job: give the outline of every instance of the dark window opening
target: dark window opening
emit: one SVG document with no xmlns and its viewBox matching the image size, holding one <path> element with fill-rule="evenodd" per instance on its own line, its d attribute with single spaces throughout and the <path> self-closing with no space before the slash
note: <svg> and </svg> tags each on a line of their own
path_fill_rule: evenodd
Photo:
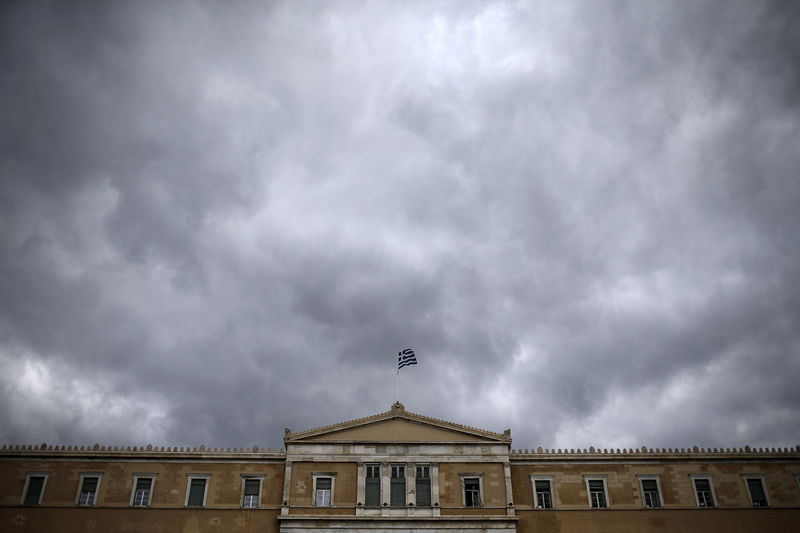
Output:
<svg viewBox="0 0 800 533">
<path fill-rule="evenodd" d="M 45 481 L 45 476 L 30 476 L 28 482 L 27 492 L 26 492 L 23 503 L 25 505 L 39 505 Z"/>
<path fill-rule="evenodd" d="M 479 478 L 464 478 L 465 504 L 468 507 L 481 507 L 480 486 Z"/>
<path fill-rule="evenodd" d="M 549 509 L 553 508 L 552 498 L 551 485 L 549 480 L 535 480 L 536 502 L 536 507 L 542 509 Z"/>
</svg>

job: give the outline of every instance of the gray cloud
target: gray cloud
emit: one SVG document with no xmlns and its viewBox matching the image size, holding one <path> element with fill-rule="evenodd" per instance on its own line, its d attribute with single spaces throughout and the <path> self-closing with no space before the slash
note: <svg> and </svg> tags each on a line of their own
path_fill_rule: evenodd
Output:
<svg viewBox="0 0 800 533">
<path fill-rule="evenodd" d="M 7 126 L 0 134 L 0 417 L 0 441 L 135 444 L 279 445 L 283 427 L 306 428 L 383 411 L 394 399 L 393 353 L 407 345 L 416 349 L 421 365 L 402 371 L 402 399 L 411 411 L 497 430 L 513 427 L 516 447 L 791 445 L 800 441 L 800 400 L 795 386 L 800 370 L 800 266 L 798 157 L 798 11 L 792 3 L 704 2 L 678 6 L 654 2 L 330 4 L 285 3 L 183 4 L 18 2 L 5 4 L 0 19 L 0 115 Z"/>
</svg>

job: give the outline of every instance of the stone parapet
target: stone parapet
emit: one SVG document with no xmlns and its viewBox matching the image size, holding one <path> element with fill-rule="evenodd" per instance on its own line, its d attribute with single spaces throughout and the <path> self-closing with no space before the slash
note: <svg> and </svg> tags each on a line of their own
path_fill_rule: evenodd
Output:
<svg viewBox="0 0 800 533">
<path fill-rule="evenodd" d="M 221 459 L 227 458 L 242 459 L 285 460 L 285 453 L 283 449 L 262 448 L 256 445 L 246 448 L 235 448 L 196 446 L 155 446 L 150 444 L 142 446 L 106 446 L 98 444 L 90 445 L 42 445 L 3 445 L 0 449 L 0 457 L 50 457 L 73 458 L 87 457 L 98 458 L 154 458 Z"/>
<path fill-rule="evenodd" d="M 793 447 L 773 448 L 753 447 L 747 446 L 740 448 L 703 448 L 696 446 L 689 448 L 649 448 L 645 446 L 633 449 L 627 448 L 614 448 L 563 449 L 559 448 L 511 449 L 509 457 L 511 461 L 570 459 L 578 460 L 619 459 L 630 460 L 645 459 L 696 459 L 700 460 L 757 459 L 787 459 L 796 460 L 800 459 L 800 444 Z"/>
</svg>

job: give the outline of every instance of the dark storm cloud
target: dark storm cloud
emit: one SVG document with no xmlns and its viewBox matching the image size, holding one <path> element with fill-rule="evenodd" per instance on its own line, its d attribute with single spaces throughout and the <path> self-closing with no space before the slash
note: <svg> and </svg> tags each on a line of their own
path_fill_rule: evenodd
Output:
<svg viewBox="0 0 800 533">
<path fill-rule="evenodd" d="M 513 427 L 516 446 L 679 446 L 788 445 L 800 442 L 800 401 L 795 384 L 800 371 L 800 264 L 798 154 L 798 14 L 792 3 L 491 3 L 383 4 L 236 3 L 17 3 L 3 6 L 0 157 L 0 346 L 2 441 L 131 444 L 279 445 L 282 427 L 302 429 L 383 411 L 393 399 L 393 353 L 407 345 L 416 349 L 421 365 L 402 371 L 403 400 L 411 411 L 497 430 Z"/>
</svg>

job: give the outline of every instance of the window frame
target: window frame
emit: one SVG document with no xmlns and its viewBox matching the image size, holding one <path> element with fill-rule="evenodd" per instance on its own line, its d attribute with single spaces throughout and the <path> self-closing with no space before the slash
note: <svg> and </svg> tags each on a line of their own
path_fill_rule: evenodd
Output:
<svg viewBox="0 0 800 533">
<path fill-rule="evenodd" d="M 75 499 L 75 506 L 82 507 L 97 507 L 103 475 L 103 472 L 81 472 L 80 474 L 77 492 Z M 97 478 L 97 483 L 91 503 L 82 503 L 80 502 L 83 491 L 84 480 L 88 478 Z"/>
<path fill-rule="evenodd" d="M 746 488 L 746 492 L 750 503 L 750 507 L 755 508 L 771 507 L 771 501 L 767 489 L 765 474 L 761 473 L 746 473 L 741 475 Z M 753 496 L 750 489 L 749 480 L 756 480 L 760 481 L 766 504 L 764 505 L 756 505 L 753 499 Z"/>
<path fill-rule="evenodd" d="M 28 507 L 40 506 L 50 474 L 50 471 L 30 471 L 26 473 L 26 478 L 20 501 L 20 505 Z M 33 504 L 25 504 L 26 497 L 30 486 L 30 479 L 33 477 L 42 477 L 44 478 L 38 498 L 37 503 Z"/>
<path fill-rule="evenodd" d="M 333 507 L 334 505 L 335 486 L 336 472 L 314 472 L 312 475 L 312 506 L 317 507 Z M 330 497 L 328 505 L 317 505 L 317 481 L 322 478 L 328 478 L 331 480 Z"/>
<path fill-rule="evenodd" d="M 555 509 L 555 493 L 554 488 L 553 475 L 541 475 L 537 474 L 535 475 L 530 475 L 533 497 L 533 509 L 539 511 L 546 511 Z M 536 488 L 536 481 L 548 481 L 550 488 L 550 507 L 540 507 L 538 503 L 538 492 Z"/>
<path fill-rule="evenodd" d="M 611 501 L 608 489 L 607 475 L 591 474 L 593 475 L 584 475 L 585 489 L 586 489 L 588 504 L 590 509 L 594 510 L 611 509 Z M 598 506 L 596 507 L 592 505 L 592 492 L 590 489 L 590 481 L 602 481 L 603 487 L 603 493 L 605 502 L 605 506 L 602 507 Z"/>
<path fill-rule="evenodd" d="M 717 508 L 719 504 L 716 493 L 714 488 L 713 477 L 711 474 L 690 474 L 691 483 L 694 493 L 697 508 L 706 509 L 712 509 Z M 705 505 L 700 505 L 700 500 L 696 484 L 696 480 L 708 480 L 711 496 L 713 501 L 711 506 Z"/>
<path fill-rule="evenodd" d="M 200 473 L 196 474 L 187 474 L 187 480 L 184 507 L 198 509 L 207 507 L 207 496 L 211 478 L 212 478 L 212 474 L 208 473 Z M 204 486 L 204 490 L 202 504 L 198 506 L 193 505 L 189 506 L 189 501 L 191 490 L 191 482 L 196 479 L 201 479 L 205 481 Z"/>
<path fill-rule="evenodd" d="M 665 507 L 661 485 L 660 480 L 660 475 L 656 474 L 639 474 L 637 477 L 642 500 L 642 504 L 645 509 L 662 509 Z M 645 490 L 643 486 L 643 481 L 651 481 L 649 480 L 655 481 L 656 485 L 657 496 L 659 500 L 659 505 L 656 507 L 648 506 L 645 495 Z"/>
<path fill-rule="evenodd" d="M 263 474 L 241 474 L 241 492 L 240 505 L 242 509 L 257 509 L 261 507 L 261 503 L 263 496 L 263 483 L 265 475 Z M 255 506 L 245 505 L 246 501 L 245 502 L 246 493 L 245 495 L 246 486 L 248 479 L 249 481 L 258 480 L 258 494 Z"/>
<path fill-rule="evenodd" d="M 365 463 L 364 466 L 364 506 L 368 508 L 381 508 L 382 484 L 382 463 Z M 370 479 L 377 480 L 377 483 L 373 482 L 372 484 L 377 486 L 377 502 L 373 504 L 367 503 L 368 495 L 368 491 L 367 487 Z M 370 471 L 373 469 L 377 469 L 377 476 L 370 477 Z"/>
<path fill-rule="evenodd" d="M 472 472 L 474 473 L 460 473 L 462 504 L 464 508 L 483 508 L 485 505 L 483 479 L 484 475 L 482 472 L 478 473 Z M 478 479 L 478 491 L 479 505 L 467 505 L 466 490 L 466 479 Z"/>
<path fill-rule="evenodd" d="M 151 506 L 154 488 L 157 476 L 157 473 L 134 473 L 133 478 L 133 484 L 130 499 L 130 507 L 135 508 L 145 508 Z M 147 503 L 144 505 L 135 505 L 135 496 L 136 496 L 138 480 L 149 478 L 151 482 Z"/>
</svg>

